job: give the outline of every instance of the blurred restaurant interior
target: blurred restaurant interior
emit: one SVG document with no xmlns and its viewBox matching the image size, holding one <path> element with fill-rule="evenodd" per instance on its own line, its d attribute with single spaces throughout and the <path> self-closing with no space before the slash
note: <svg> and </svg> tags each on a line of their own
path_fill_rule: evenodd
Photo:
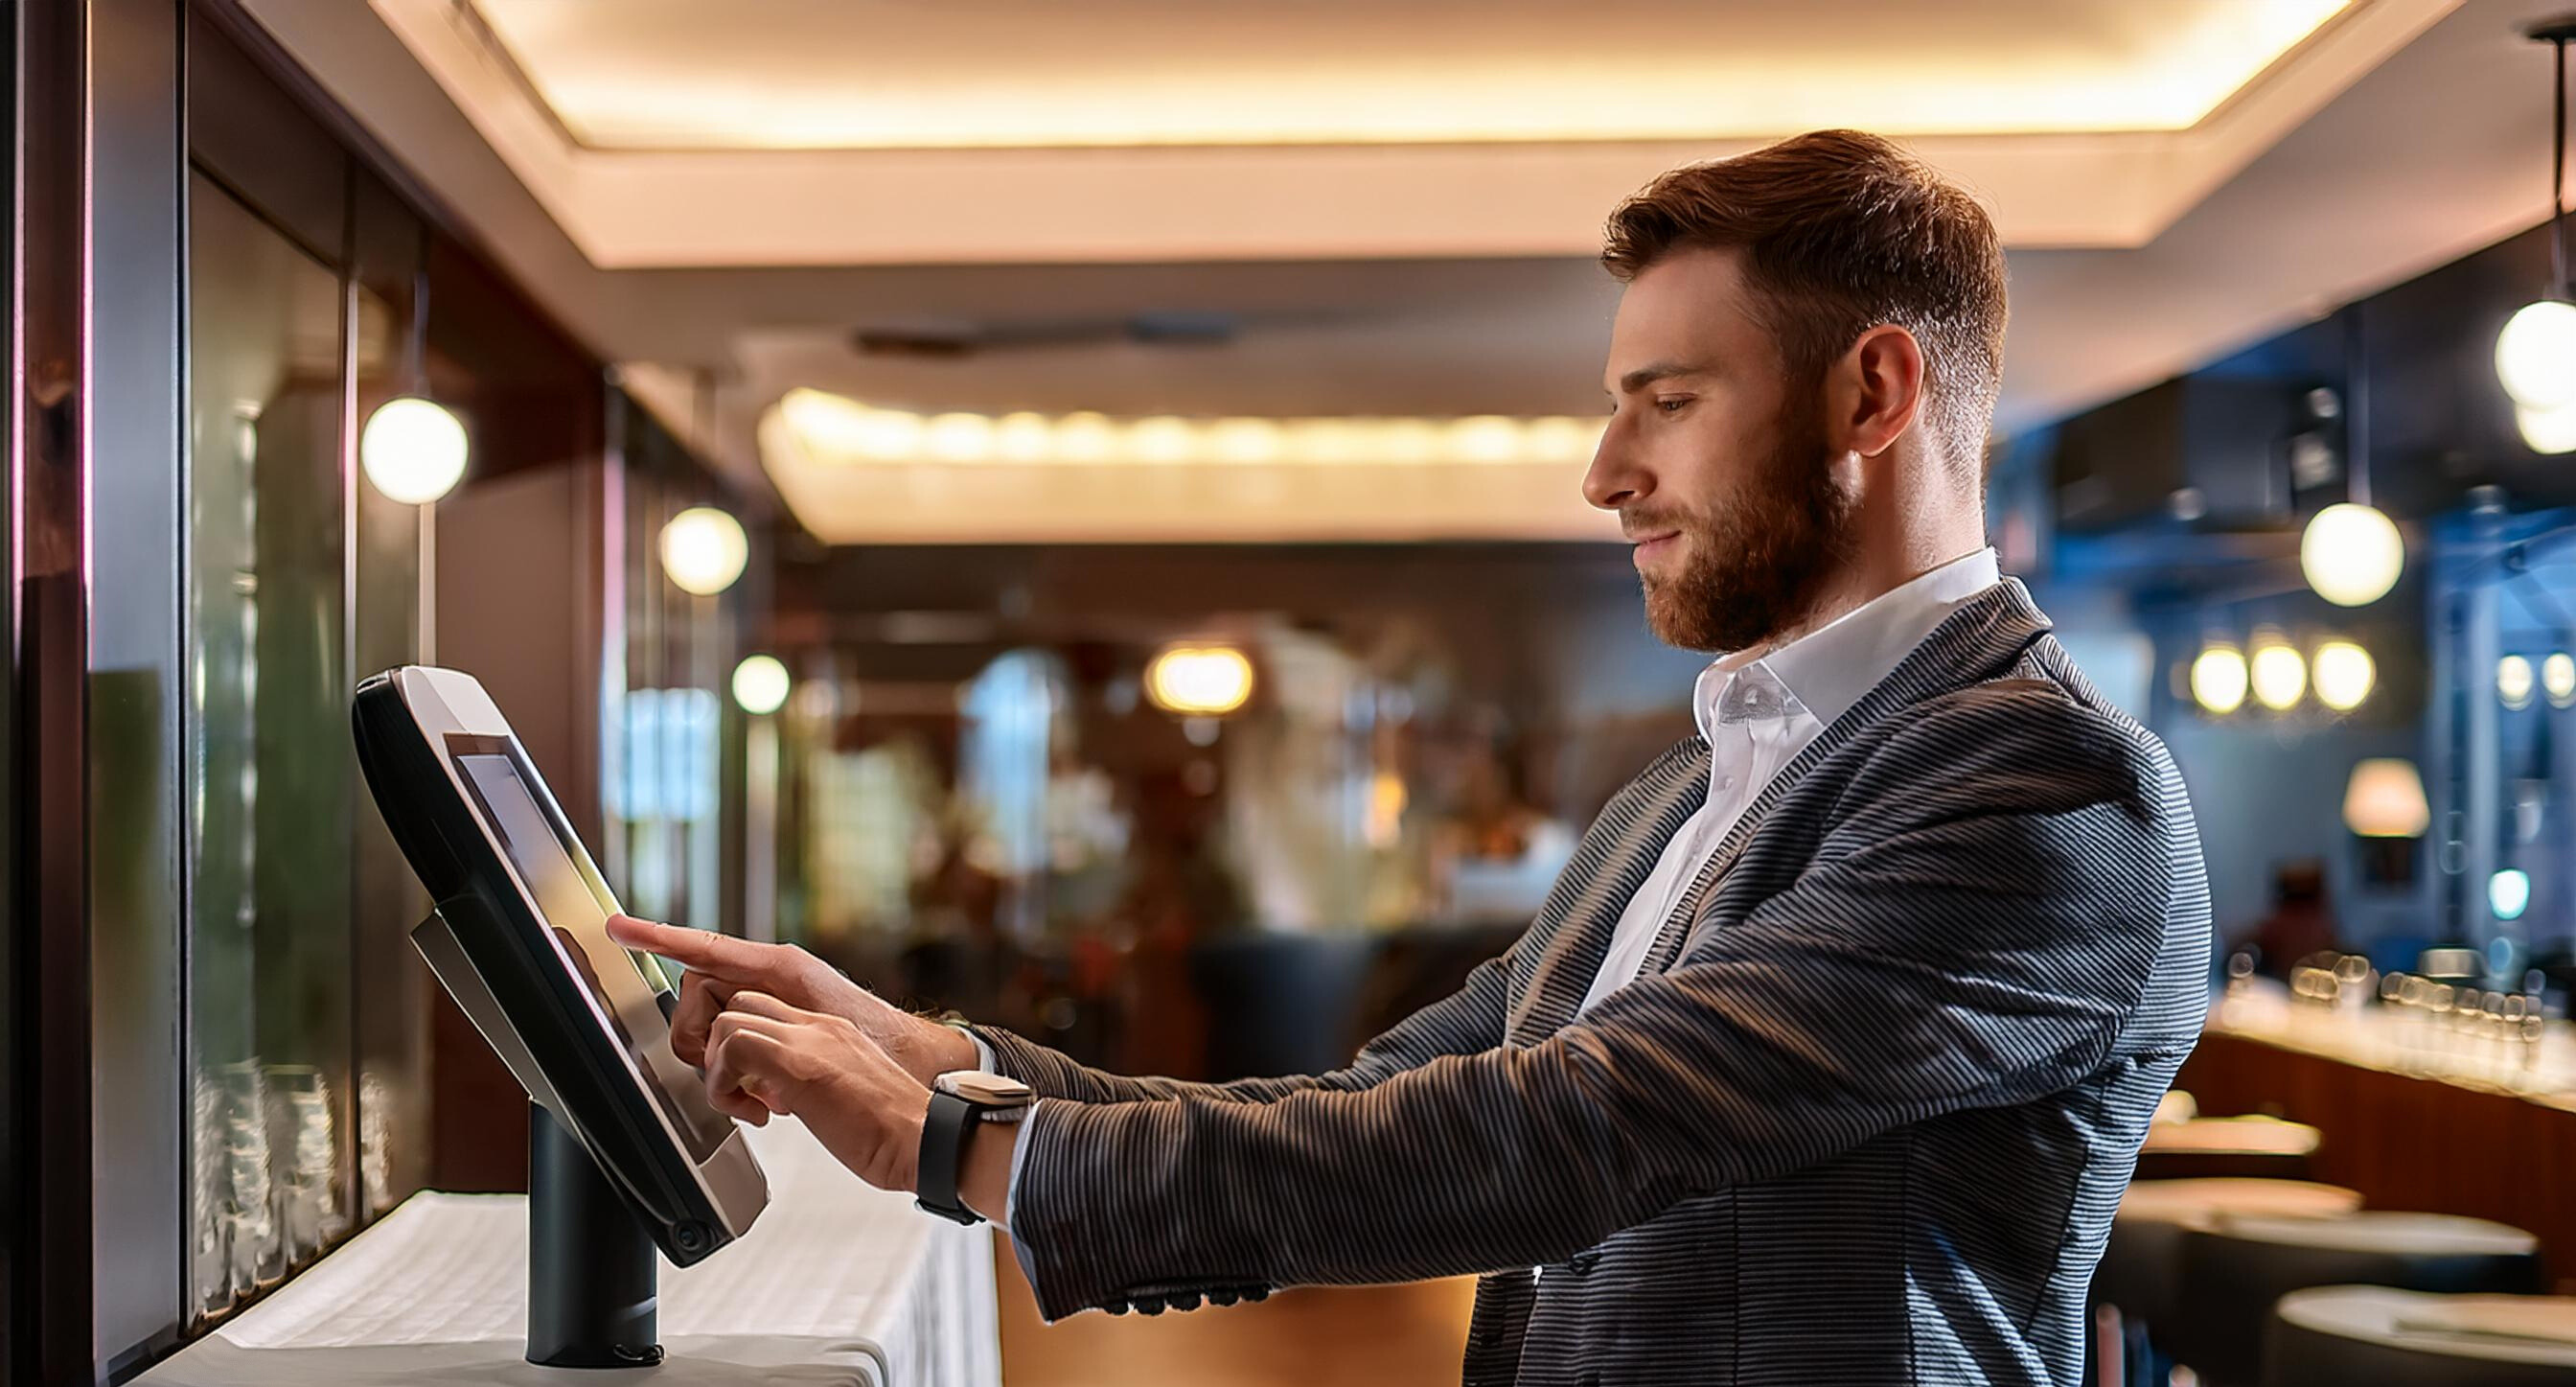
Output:
<svg viewBox="0 0 2576 1387">
<path fill-rule="evenodd" d="M 2565 121 L 2544 25 L 2564 0 L 1878 0 L 1233 6 L 547 0 L 24 0 L 6 11 L 11 68 L 6 742 L 5 1385 L 187 1377 L 199 1354 L 284 1343 L 292 1296 L 358 1254 L 326 1255 L 415 1200 L 526 1189 L 529 1105 L 409 942 L 430 904 L 368 799 L 347 731 L 357 681 L 405 663 L 469 670 L 494 694 L 628 912 L 801 947 L 902 1004 L 996 1024 L 1117 1072 L 1211 1078 L 1326 1071 L 1519 938 L 1607 797 L 1691 728 L 1698 655 L 1656 642 L 1617 519 L 1583 503 L 1617 284 L 1595 260 L 1609 207 L 1662 169 L 1827 125 L 1891 134 L 1986 202 L 2009 250 L 2013 326 L 1987 473 L 1990 540 L 2100 691 L 2171 747 L 2198 819 L 2214 918 L 2209 1027 L 2152 1134 L 2098 1283 L 2101 1382 L 2318 1383 L 2374 1332 L 2333 1317 L 2415 1315 L 2407 1294 L 2576 1292 L 2576 307 L 2553 209 Z M 1039 1323 L 1007 1247 L 975 1235 L 952 1363 L 918 1344 L 880 1356 L 873 1380 L 1240 1384 L 1449 1380 L 1467 1309 L 1455 1285 L 1305 1291 L 1197 1315 Z M 2569 1305 L 2454 1325 L 2470 1367 L 2335 1368 L 2342 1382 L 2576 1382 Z M 2281 1227 L 2306 1199 L 2350 1235 L 2311 1244 Z M 2296 1298 L 2345 1281 L 2386 1289 L 2297 1319 Z"/>
</svg>

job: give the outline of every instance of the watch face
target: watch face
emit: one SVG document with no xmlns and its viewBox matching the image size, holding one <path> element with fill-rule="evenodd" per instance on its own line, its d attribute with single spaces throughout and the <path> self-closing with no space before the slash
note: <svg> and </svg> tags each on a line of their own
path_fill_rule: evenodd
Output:
<svg viewBox="0 0 2576 1387">
<path fill-rule="evenodd" d="M 1033 1090 L 1021 1081 L 993 1073 L 973 1071 L 958 1071 L 940 1075 L 937 1082 L 940 1086 L 958 1097 L 981 1106 L 992 1107 L 1011 1107 L 1027 1105 L 1033 1098 Z"/>
</svg>

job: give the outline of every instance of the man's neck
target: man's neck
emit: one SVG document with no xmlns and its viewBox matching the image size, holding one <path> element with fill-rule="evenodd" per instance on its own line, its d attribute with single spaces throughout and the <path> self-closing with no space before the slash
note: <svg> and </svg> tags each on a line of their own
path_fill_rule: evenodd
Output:
<svg viewBox="0 0 2576 1387">
<path fill-rule="evenodd" d="M 1869 563 L 1858 553 L 1820 585 L 1817 597 L 1797 621 L 1757 646 L 1726 656 L 1724 666 L 1735 669 L 1777 651 L 1857 610 L 1894 589 L 1985 547 L 1981 534 L 1971 540 L 1925 538 L 1925 543 L 1905 546 L 1893 554 L 1882 553 L 1883 562 Z M 1954 551 L 1943 553 L 1943 544 L 1956 544 Z"/>
</svg>

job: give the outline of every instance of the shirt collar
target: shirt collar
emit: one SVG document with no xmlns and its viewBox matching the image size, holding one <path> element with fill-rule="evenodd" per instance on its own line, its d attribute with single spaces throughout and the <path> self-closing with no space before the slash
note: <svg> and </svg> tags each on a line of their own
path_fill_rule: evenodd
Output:
<svg viewBox="0 0 2576 1387">
<path fill-rule="evenodd" d="M 1709 738 L 1729 685 L 1740 673 L 1766 676 L 1789 694 L 1784 702 L 1813 716 L 1820 727 L 1832 724 L 1880 683 L 1954 610 L 2000 581 L 1999 559 L 1988 546 L 1929 570 L 1820 627 L 1749 662 L 1739 654 L 1723 657 L 1700 672 L 1693 709 L 1703 738 Z"/>
</svg>

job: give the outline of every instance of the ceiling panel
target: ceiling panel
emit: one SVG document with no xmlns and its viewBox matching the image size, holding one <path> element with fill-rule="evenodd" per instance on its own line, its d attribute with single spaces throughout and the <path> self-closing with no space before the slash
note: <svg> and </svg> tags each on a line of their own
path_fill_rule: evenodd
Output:
<svg viewBox="0 0 2576 1387">
<path fill-rule="evenodd" d="M 1292 5 L 1210 4 L 1200 0 L 986 0 L 975 5 L 886 0 L 468 0 L 474 12 L 576 144 L 596 150 L 870 149 L 1121 145 L 1750 138 L 1843 123 L 1900 135 L 2185 129 L 2200 120 L 2354 0 L 1947 0 L 1939 5 L 1868 0 L 1698 0 L 1318 0 Z"/>
</svg>

